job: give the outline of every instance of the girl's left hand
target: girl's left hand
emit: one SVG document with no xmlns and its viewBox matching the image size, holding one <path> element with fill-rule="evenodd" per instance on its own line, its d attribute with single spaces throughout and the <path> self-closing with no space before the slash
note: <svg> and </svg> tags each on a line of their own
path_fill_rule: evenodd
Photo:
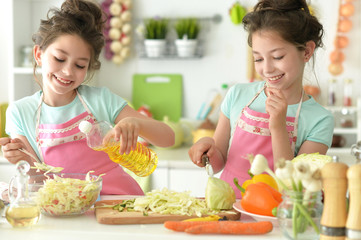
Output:
<svg viewBox="0 0 361 240">
<path fill-rule="evenodd" d="M 120 121 L 114 126 L 114 137 L 116 141 L 120 141 L 121 142 L 119 150 L 120 154 L 125 154 L 123 153 L 129 154 L 131 150 L 137 149 L 136 148 L 137 142 L 140 130 L 140 125 L 137 118 L 131 117 L 126 117 L 128 118 L 124 118 Z"/>
<path fill-rule="evenodd" d="M 266 91 L 268 96 L 266 102 L 266 111 L 270 116 L 269 125 L 270 129 L 281 128 L 279 127 L 284 127 L 286 126 L 286 122 L 287 106 L 288 106 L 287 101 L 281 90 L 274 88 L 267 87 Z"/>
</svg>

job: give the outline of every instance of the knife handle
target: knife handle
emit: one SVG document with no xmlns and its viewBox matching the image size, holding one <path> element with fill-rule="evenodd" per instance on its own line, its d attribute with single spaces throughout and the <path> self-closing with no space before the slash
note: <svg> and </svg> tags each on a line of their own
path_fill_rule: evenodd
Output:
<svg viewBox="0 0 361 240">
<path fill-rule="evenodd" d="M 207 155 L 205 154 L 203 154 L 201 158 L 201 161 L 204 168 L 207 164 L 209 164 L 209 159 Z"/>
</svg>

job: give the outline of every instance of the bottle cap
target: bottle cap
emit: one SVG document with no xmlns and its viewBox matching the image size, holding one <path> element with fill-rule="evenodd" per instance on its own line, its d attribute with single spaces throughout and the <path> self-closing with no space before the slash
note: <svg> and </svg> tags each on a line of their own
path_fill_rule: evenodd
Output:
<svg viewBox="0 0 361 240">
<path fill-rule="evenodd" d="M 90 122 L 86 121 L 82 121 L 79 125 L 79 129 L 81 132 L 86 134 L 89 133 L 92 127 L 92 124 Z"/>
</svg>

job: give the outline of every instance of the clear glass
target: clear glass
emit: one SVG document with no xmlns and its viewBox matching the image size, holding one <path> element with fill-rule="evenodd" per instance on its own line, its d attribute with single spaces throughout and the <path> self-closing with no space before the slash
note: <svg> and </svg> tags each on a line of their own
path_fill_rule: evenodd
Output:
<svg viewBox="0 0 361 240">
<path fill-rule="evenodd" d="M 287 239 L 308 240 L 312 239 L 313 240 L 319 239 L 320 229 L 320 221 L 322 216 L 323 206 L 321 199 L 321 191 L 312 193 L 299 192 L 293 191 L 285 191 L 283 195 L 283 199 L 282 203 L 278 206 L 277 216 L 278 222 L 282 233 Z"/>
<path fill-rule="evenodd" d="M 100 121 L 93 124 L 92 128 L 88 134 L 86 134 L 87 142 L 88 146 L 97 151 L 103 151 L 108 154 L 109 158 L 113 161 L 128 169 L 134 173 L 138 176 L 143 177 L 150 175 L 156 168 L 158 162 L 158 158 L 155 152 L 145 146 L 139 142 L 137 144 L 136 149 L 134 149 L 128 154 L 120 154 L 119 150 L 121 143 L 114 140 L 112 129 L 112 127 L 109 123 L 104 121 Z"/>
<path fill-rule="evenodd" d="M 38 175 L 32 175 L 29 180 L 29 195 L 38 205 L 42 214 L 53 217 L 74 216 L 83 214 L 96 202 L 102 188 L 102 178 L 98 176 L 89 174 L 63 173 L 50 173 L 45 176 L 44 174 Z"/>
<path fill-rule="evenodd" d="M 27 174 L 30 169 L 30 165 L 26 161 L 22 160 L 16 164 L 16 174 L 11 180 L 9 186 L 9 190 L 10 204 L 6 211 L 5 215 L 8 222 L 14 227 L 30 227 L 38 222 L 40 215 L 40 211 L 38 206 L 36 202 L 30 197 L 30 193 L 28 183 L 29 176 Z"/>
</svg>

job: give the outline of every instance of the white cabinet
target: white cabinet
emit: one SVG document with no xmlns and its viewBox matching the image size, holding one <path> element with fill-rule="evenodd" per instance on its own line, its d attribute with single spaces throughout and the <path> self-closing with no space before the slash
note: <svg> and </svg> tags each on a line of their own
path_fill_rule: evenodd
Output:
<svg viewBox="0 0 361 240">
<path fill-rule="evenodd" d="M 170 169 L 169 174 L 169 189 L 177 191 L 190 191 L 192 195 L 192 196 L 199 197 L 205 197 L 205 193 L 208 177 L 206 170 L 202 168 L 197 168 L 199 169 Z"/>
<path fill-rule="evenodd" d="M 327 153 L 327 155 L 335 155 L 344 158 L 355 158 L 351 154 L 351 146 L 357 142 L 361 140 L 361 97 L 357 101 L 356 106 L 348 107 L 326 107 L 334 114 L 335 120 L 334 138 L 336 141 L 336 146 L 331 147 Z"/>
</svg>

